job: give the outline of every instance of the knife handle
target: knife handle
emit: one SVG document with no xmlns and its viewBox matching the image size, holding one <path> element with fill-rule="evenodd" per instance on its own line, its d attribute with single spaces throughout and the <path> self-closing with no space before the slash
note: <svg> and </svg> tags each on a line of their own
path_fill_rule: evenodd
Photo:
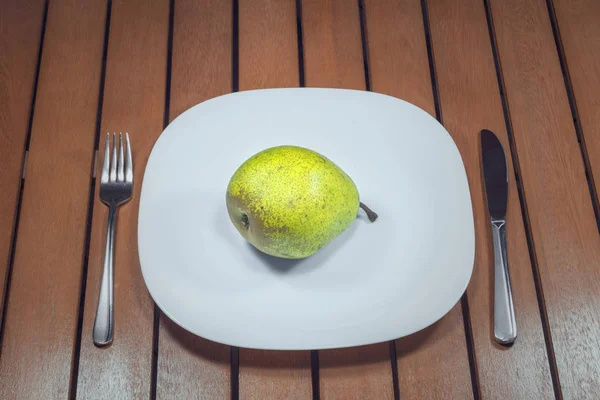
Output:
<svg viewBox="0 0 600 400">
<path fill-rule="evenodd" d="M 510 344 L 515 341 L 517 334 L 517 330 L 513 300 L 507 258 L 506 235 L 506 220 L 492 220 L 492 225 L 494 252 L 494 273 L 495 277 L 494 290 L 494 335 L 497 342 L 504 345 Z"/>
</svg>

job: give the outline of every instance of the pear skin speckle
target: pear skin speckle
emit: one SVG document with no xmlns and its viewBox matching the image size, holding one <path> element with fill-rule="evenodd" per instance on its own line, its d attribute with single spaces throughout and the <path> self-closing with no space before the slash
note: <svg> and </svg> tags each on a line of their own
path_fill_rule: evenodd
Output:
<svg viewBox="0 0 600 400">
<path fill-rule="evenodd" d="M 358 190 L 350 177 L 334 163 L 322 155 L 309 149 L 295 146 L 276 146 L 262 151 L 249 158 L 235 171 L 228 184 L 226 196 L 228 210 L 231 220 L 242 236 L 258 249 L 270 255 L 286 258 L 303 258 L 312 255 L 348 228 L 355 221 L 360 203 Z"/>
</svg>

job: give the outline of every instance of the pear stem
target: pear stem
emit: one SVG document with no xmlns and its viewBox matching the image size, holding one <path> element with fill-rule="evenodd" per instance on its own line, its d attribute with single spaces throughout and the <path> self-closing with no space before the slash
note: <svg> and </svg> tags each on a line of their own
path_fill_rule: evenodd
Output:
<svg viewBox="0 0 600 400">
<path fill-rule="evenodd" d="M 365 212 L 370 222 L 374 222 L 378 217 L 378 214 L 371 210 L 368 206 L 361 202 L 360 203 L 360 208 L 362 208 Z"/>
</svg>

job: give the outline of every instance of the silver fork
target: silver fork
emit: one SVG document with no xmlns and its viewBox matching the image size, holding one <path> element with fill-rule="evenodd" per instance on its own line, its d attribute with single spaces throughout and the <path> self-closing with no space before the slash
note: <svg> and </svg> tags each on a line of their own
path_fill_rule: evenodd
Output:
<svg viewBox="0 0 600 400">
<path fill-rule="evenodd" d="M 115 223 L 118 207 L 131 199 L 133 188 L 133 167 L 129 137 L 127 132 L 125 137 L 126 143 L 126 151 L 124 147 L 122 133 L 119 134 L 119 147 L 117 160 L 117 137 L 113 132 L 112 161 L 109 150 L 110 134 L 107 133 L 106 138 L 104 159 L 101 173 L 100 194 L 100 200 L 109 207 L 108 222 L 104 267 L 97 310 L 93 330 L 93 341 L 98 346 L 104 346 L 112 343 L 114 323 L 113 306 L 113 281 L 114 239 Z"/>
</svg>

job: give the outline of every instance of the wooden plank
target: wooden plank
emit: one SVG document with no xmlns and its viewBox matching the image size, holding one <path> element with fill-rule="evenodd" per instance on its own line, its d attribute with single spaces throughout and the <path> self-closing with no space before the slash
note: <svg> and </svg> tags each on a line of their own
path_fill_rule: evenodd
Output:
<svg viewBox="0 0 600 400">
<path fill-rule="evenodd" d="M 374 91 L 391 95 L 409 101 L 435 116 L 435 111 L 422 15 L 421 2 L 417 0 L 387 1 L 366 2 L 365 9 L 372 87 Z M 461 304 L 457 303 L 450 312 L 434 325 L 423 331 L 396 341 L 396 346 L 400 393 L 403 398 L 454 398 L 467 399 L 473 396 Z"/>
<path fill-rule="evenodd" d="M 11 248 L 11 244 L 21 180 L 21 172 L 27 135 L 29 115 L 31 106 L 42 25 L 44 2 L 40 0 L 27 3 L 17 0 L 0 3 L 0 107 L 3 111 L 0 117 L 0 185 L 0 320 L 3 311 L 5 283 Z"/>
<path fill-rule="evenodd" d="M 157 391 L 157 399 L 220 399 L 229 398 L 230 392 L 230 351 L 229 347 L 200 338 L 184 330 L 161 313 L 160 319 L 159 353 L 158 360 Z"/>
<path fill-rule="evenodd" d="M 584 169 L 546 4 L 542 1 L 522 2 L 515 0 L 491 2 L 491 10 L 511 121 L 531 230 L 562 390 L 565 398 L 594 398 L 600 385 L 600 271 L 600 240 Z"/>
<path fill-rule="evenodd" d="M 0 398 L 25 398 L 30 399 L 67 398 L 68 392 L 77 322 L 92 163 L 106 12 L 106 1 L 54 1 L 49 6 L 48 16 L 35 110 L 12 278 L 7 310 L 0 368 Z"/>
<path fill-rule="evenodd" d="M 296 8 L 294 0 L 239 0 L 239 80 L 240 90 L 280 87 L 293 87 L 299 85 L 299 72 L 296 24 Z"/>
<path fill-rule="evenodd" d="M 152 147 L 162 130 L 165 100 L 166 68 L 169 15 L 169 1 L 165 0 L 148 3 L 117 0 L 112 2 L 111 19 L 102 115 L 100 149 L 104 146 L 106 132 L 129 132 L 134 158 L 134 193 L 131 201 L 119 209 L 115 249 L 115 283 L 114 288 L 115 310 L 115 338 L 110 348 L 99 348 L 94 345 L 91 337 L 97 305 L 103 269 L 108 209 L 99 199 L 99 181 L 96 182 L 87 280 L 78 383 L 77 398 L 145 398 L 150 397 L 154 306 L 143 281 L 137 253 L 137 213 L 144 169 Z M 101 151 L 96 171 L 101 169 L 103 158 Z"/>
<path fill-rule="evenodd" d="M 600 100 L 597 95 L 600 89 L 600 67 L 597 56 L 600 52 L 600 4 L 597 0 L 574 0 L 570 1 L 554 0 L 554 9 L 560 33 L 561 40 L 576 104 L 577 111 L 590 166 L 597 196 L 600 191 L 600 139 Z"/>
<path fill-rule="evenodd" d="M 293 0 L 278 1 L 272 0 L 239 0 L 239 82 L 240 90 L 247 90 L 277 87 L 294 87 L 299 85 L 299 72 L 296 24 L 296 6 Z M 264 399 L 269 398 L 308 399 L 312 396 L 310 351 L 262 351 L 246 349 L 240 349 L 239 393 L 241 399 Z"/>
<path fill-rule="evenodd" d="M 205 100 L 230 92 L 231 88 L 231 75 L 232 13 L 231 2 L 219 0 L 178 0 L 175 5 L 173 35 L 171 88 L 170 93 L 170 110 L 169 119 L 172 120 L 189 108 Z M 221 399 L 230 397 L 230 351 L 228 346 L 217 344 L 198 337 L 184 330 L 161 313 L 160 317 L 156 391 L 158 399 Z"/>
<path fill-rule="evenodd" d="M 305 64 L 306 86 L 346 88 L 362 90 L 366 89 L 360 26 L 360 14 L 357 2 L 348 0 L 311 0 L 302 2 L 303 41 Z M 334 398 L 355 399 L 374 398 L 381 399 L 394 397 L 394 390 L 388 342 L 374 345 L 332 350 L 319 351 L 320 390 L 322 398 Z"/>
<path fill-rule="evenodd" d="M 443 121 L 456 142 L 463 158 L 469 180 L 475 218 L 476 246 L 475 266 L 468 290 L 471 321 L 481 394 L 482 398 L 492 398 L 501 393 L 508 398 L 553 398 L 553 388 L 539 309 L 514 173 L 489 34 L 484 3 L 478 0 L 465 0 L 454 2 L 429 2 L 428 12 Z M 480 165 L 480 132 L 482 128 L 490 129 L 499 136 L 508 154 L 510 190 L 507 221 L 508 233 L 508 255 L 518 330 L 518 339 L 510 349 L 497 344 L 493 338 L 493 249 Z"/>
<path fill-rule="evenodd" d="M 394 398 L 394 387 L 388 342 L 374 345 L 319 351 L 320 392 L 323 399 L 390 399 Z"/>
<path fill-rule="evenodd" d="M 416 105 L 435 117 L 435 109 L 433 95 L 420 1 L 416 0 L 383 0 L 375 2 L 366 2 L 365 11 L 369 56 L 369 64 L 371 76 L 371 83 L 374 91 L 404 99 Z"/>
<path fill-rule="evenodd" d="M 246 349 L 240 349 L 240 399 L 310 399 L 312 394 L 311 377 L 311 356 L 309 351 L 269 351 Z"/>
<path fill-rule="evenodd" d="M 305 60 L 305 74 L 306 86 L 343 88 L 363 90 L 366 88 L 362 47 L 359 9 L 356 1 L 344 0 L 303 0 L 302 7 L 303 41 Z"/>
</svg>

